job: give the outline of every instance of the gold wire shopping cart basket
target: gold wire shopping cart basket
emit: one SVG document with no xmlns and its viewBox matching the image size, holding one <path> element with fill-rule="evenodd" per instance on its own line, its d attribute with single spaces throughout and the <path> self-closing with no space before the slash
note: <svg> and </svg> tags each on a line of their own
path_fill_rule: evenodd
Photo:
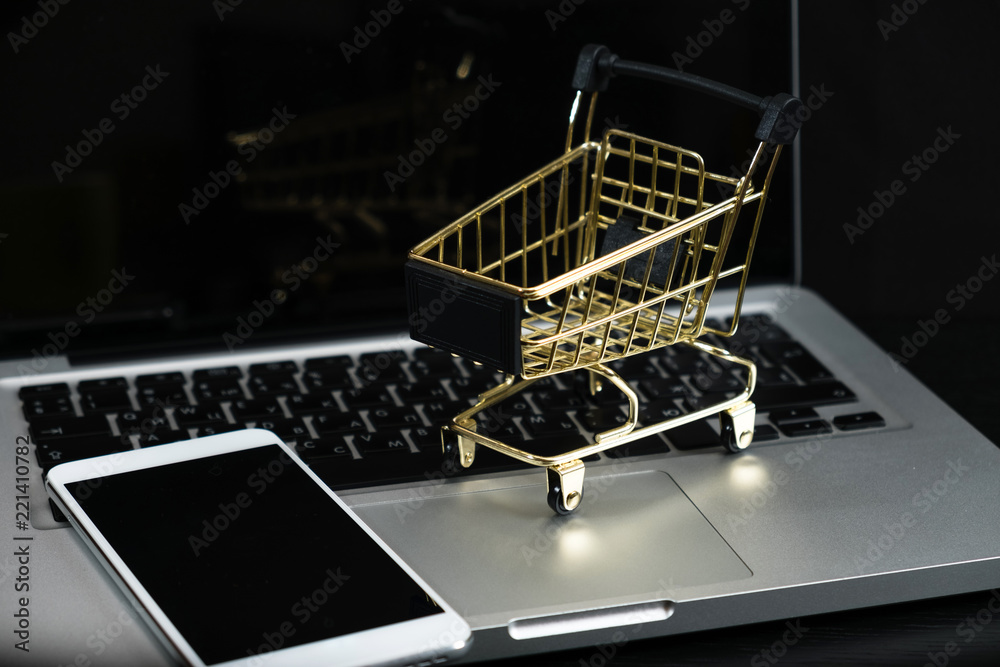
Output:
<svg viewBox="0 0 1000 667">
<path fill-rule="evenodd" d="M 794 140 L 799 99 L 783 94 L 763 99 L 712 81 L 673 70 L 619 59 L 602 46 L 588 45 L 580 54 L 573 82 L 576 91 L 563 155 L 475 208 L 412 249 L 405 267 L 412 338 L 503 372 L 506 380 L 480 395 L 475 405 L 455 416 L 442 430 L 443 453 L 465 468 L 473 464 L 478 443 L 522 462 L 547 468 L 548 504 L 559 515 L 573 512 L 582 501 L 585 456 L 718 413 L 723 443 L 734 452 L 750 445 L 756 411 L 750 399 L 757 377 L 754 363 L 700 338 L 733 336 L 737 327 L 749 266 L 771 178 L 783 145 Z M 598 92 L 606 89 L 609 79 L 622 73 L 696 89 L 755 110 L 762 116 L 754 137 L 760 142 L 745 174 L 738 178 L 708 172 L 698 153 L 619 130 L 607 130 L 599 142 L 590 138 Z M 496 439 L 477 425 L 476 416 L 546 376 L 587 369 L 591 392 L 599 391 L 604 379 L 624 393 L 628 401 L 628 419 L 622 425 L 594 436 L 593 443 L 556 456 L 537 455 Z M 736 397 L 657 423 L 639 424 L 639 397 L 609 363 L 676 343 L 745 367 L 746 387 Z M 705 309 L 721 280 L 739 289 L 729 329 L 707 325 Z M 584 93 L 590 93 L 582 144 L 572 146 L 574 128 Z M 730 248 L 740 219 L 750 220 L 749 244 Z M 754 186 L 755 171 L 773 153 L 761 186 Z M 705 198 L 715 190 L 729 195 L 714 204 Z"/>
</svg>

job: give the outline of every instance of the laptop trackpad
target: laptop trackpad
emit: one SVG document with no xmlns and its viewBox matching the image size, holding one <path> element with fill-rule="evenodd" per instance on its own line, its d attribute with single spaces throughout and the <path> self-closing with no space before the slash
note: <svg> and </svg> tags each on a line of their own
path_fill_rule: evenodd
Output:
<svg viewBox="0 0 1000 667">
<path fill-rule="evenodd" d="M 583 504 L 573 516 L 555 516 L 545 502 L 544 475 L 538 474 L 543 484 L 477 492 L 404 503 L 389 503 L 353 506 L 357 513 L 461 613 L 470 616 L 508 612 L 522 614 L 529 609 L 647 594 L 668 600 L 672 589 L 750 577 L 751 571 L 666 473 L 651 471 L 623 475 L 586 478 Z"/>
</svg>

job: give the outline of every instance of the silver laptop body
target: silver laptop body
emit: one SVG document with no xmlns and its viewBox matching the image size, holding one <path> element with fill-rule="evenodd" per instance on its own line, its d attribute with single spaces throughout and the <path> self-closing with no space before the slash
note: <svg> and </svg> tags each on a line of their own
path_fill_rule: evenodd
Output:
<svg viewBox="0 0 1000 667">
<path fill-rule="evenodd" d="M 814 294 L 800 289 L 760 287 L 748 292 L 748 311 L 769 313 L 886 421 L 885 427 L 858 435 L 843 432 L 757 444 L 736 456 L 722 450 L 642 456 L 587 464 L 586 501 L 574 515 L 559 517 L 544 506 L 544 476 L 533 470 L 459 480 L 434 475 L 427 482 L 341 492 L 371 526 L 466 617 L 477 633 L 470 661 L 614 642 L 624 633 L 630 640 L 986 589 L 1000 585 L 1000 534 L 995 508 L 1000 498 L 998 449 L 905 371 L 891 372 L 887 356 Z M 0 563 L 9 592 L 20 582 L 30 585 L 30 654 L 5 644 L 7 664 L 66 664 L 81 655 L 108 664 L 156 664 L 166 658 L 121 594 L 71 530 L 51 523 L 40 478 L 34 470 L 29 481 L 33 526 L 17 531 L 12 504 L 5 510 L 9 544 L 27 547 L 31 556 L 20 562 L 12 548 Z M 16 400 L 22 379 L 10 376 L 16 365 L 7 362 L 0 390 L 7 455 L 13 463 L 15 442 L 27 431 Z M 114 369 L 116 373 L 141 373 L 202 367 L 216 363 L 250 364 L 274 355 L 259 353 L 249 356 L 172 360 Z M 396 337 L 282 350 L 284 358 L 390 349 L 401 342 Z M 50 382 L 106 376 L 110 369 L 61 369 L 44 375 Z M 850 411 L 849 405 L 816 408 L 824 419 Z M 3 482 L 7 498 L 16 496 L 13 464 Z"/>
<path fill-rule="evenodd" d="M 616 458 L 605 456 L 587 465 L 586 500 L 575 514 L 557 517 L 544 504 L 545 479 L 540 470 L 521 470 L 466 477 L 430 473 L 424 481 L 345 490 L 340 493 L 401 556 L 466 618 L 476 634 L 469 662 L 647 638 L 1000 587 L 1000 451 L 814 293 L 792 284 L 771 284 L 748 289 L 743 314 L 768 316 L 856 394 L 857 401 L 816 407 L 823 421 L 862 411 L 877 411 L 885 425 L 857 432 L 835 428 L 828 434 L 787 437 L 756 443 L 743 453 L 728 454 L 721 447 Z M 53 356 L 40 373 L 23 374 L 30 357 L 0 362 L 0 492 L 4 547 L 0 562 L 0 587 L 9 629 L 0 648 L 1 664 L 32 665 L 73 664 L 142 665 L 168 664 L 168 657 L 74 532 L 51 516 L 38 465 L 22 465 L 14 452 L 30 435 L 18 395 L 21 386 L 234 365 L 244 369 L 269 360 L 364 354 L 403 349 L 411 361 L 418 346 L 400 333 L 214 355 L 187 355 L 108 365 L 73 366 L 64 355 Z M 733 294 L 718 293 L 710 313 L 731 311 Z M 22 525 L 17 504 L 26 495 L 31 521 Z M 23 624 L 9 615 L 23 608 L 31 613 Z M 767 414 L 757 414 L 758 426 L 769 425 Z M 559 378 L 559 389 L 574 391 Z"/>
</svg>

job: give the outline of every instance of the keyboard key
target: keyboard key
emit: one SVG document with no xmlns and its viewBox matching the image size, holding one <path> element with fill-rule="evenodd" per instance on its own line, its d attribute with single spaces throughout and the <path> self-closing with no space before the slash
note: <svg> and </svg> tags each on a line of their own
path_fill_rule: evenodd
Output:
<svg viewBox="0 0 1000 667">
<path fill-rule="evenodd" d="M 664 432 L 667 438 L 676 449 L 684 451 L 722 445 L 718 434 L 709 424 L 707 420 L 703 419 L 670 429 Z"/>
<path fill-rule="evenodd" d="M 779 433 L 777 429 L 770 425 L 765 424 L 761 425 L 755 426 L 753 437 L 753 442 L 764 442 L 774 440 L 779 438 Z"/>
<path fill-rule="evenodd" d="M 761 345 L 762 350 L 769 360 L 778 365 L 783 365 L 803 381 L 807 383 L 829 381 L 834 379 L 833 375 L 800 344 L 792 341 L 774 342 Z"/>
<path fill-rule="evenodd" d="M 255 364 L 250 365 L 248 370 L 251 376 L 261 374 L 273 374 L 277 373 L 284 374 L 292 374 L 297 373 L 299 369 L 297 364 L 293 361 L 279 361 Z"/>
<path fill-rule="evenodd" d="M 410 447 L 408 442 L 401 432 L 388 432 L 384 433 L 357 433 L 352 437 L 356 449 L 363 458 L 368 456 L 402 452 L 411 453 Z"/>
<path fill-rule="evenodd" d="M 241 399 L 230 402 L 230 410 L 233 416 L 236 421 L 245 421 L 260 417 L 267 417 L 272 418 L 285 416 L 280 404 L 276 398 L 268 398 L 246 399 Z M 334 402 L 332 407 L 336 408 L 336 403 Z"/>
<path fill-rule="evenodd" d="M 792 437 L 799 437 L 831 433 L 832 429 L 829 423 L 824 420 L 818 419 L 809 421 L 788 423 L 779 425 L 779 429 L 787 436 Z"/>
<path fill-rule="evenodd" d="M 405 354 L 399 351 L 380 353 L 371 353 L 360 355 L 359 364 L 355 369 L 355 375 L 360 382 L 370 384 L 386 384 L 410 380 L 401 365 L 406 359 Z"/>
<path fill-rule="evenodd" d="M 663 356 L 660 361 L 668 371 L 675 375 L 707 375 L 712 376 L 720 374 L 721 370 L 700 352 L 693 349 L 681 346 L 672 346 L 672 354 Z"/>
<path fill-rule="evenodd" d="M 64 438 L 58 441 L 44 442 L 39 443 L 36 448 L 36 457 L 40 466 L 46 471 L 50 468 L 60 463 L 120 452 L 133 449 L 130 441 L 124 441 L 119 437 L 106 435 L 75 438 Z"/>
<path fill-rule="evenodd" d="M 772 410 L 769 415 L 769 420 L 775 424 L 780 425 L 813 420 L 820 418 L 813 408 L 805 407 L 793 407 L 784 409 Z"/>
<path fill-rule="evenodd" d="M 396 386 L 396 393 L 400 400 L 405 404 L 409 404 L 431 400 L 447 399 L 449 395 L 443 384 L 438 380 L 429 378 L 413 382 L 401 383 Z"/>
<path fill-rule="evenodd" d="M 197 401 L 207 400 L 230 400 L 241 399 L 245 397 L 243 390 L 238 380 L 231 377 L 216 379 L 205 379 L 195 382 L 193 393 Z"/>
<path fill-rule="evenodd" d="M 440 427 L 436 426 L 427 427 L 419 426 L 410 429 L 409 433 L 411 439 L 419 450 L 435 450 L 440 451 L 442 444 Z M 520 430 L 516 431 L 520 436 Z M 498 439 L 502 436 L 496 436 Z M 523 439 L 522 435 L 519 439 Z"/>
<path fill-rule="evenodd" d="M 133 433 L 137 434 L 146 431 L 170 429 L 170 426 L 164 409 L 157 407 L 149 407 L 139 410 L 128 410 L 120 412 L 115 416 L 120 433 Z"/>
<path fill-rule="evenodd" d="M 458 396 L 463 397 L 474 398 L 486 391 L 495 387 L 502 383 L 503 379 L 499 373 L 489 372 L 480 372 L 468 377 L 456 377 L 450 378 L 450 385 L 453 392 Z"/>
<path fill-rule="evenodd" d="M 194 437 L 198 438 L 213 435 L 241 430 L 245 430 L 246 426 L 242 423 L 232 424 L 224 422 L 216 422 L 218 423 L 202 424 L 196 428 Z"/>
<path fill-rule="evenodd" d="M 304 363 L 305 370 L 337 368 L 348 368 L 353 367 L 354 363 L 351 357 L 347 355 L 337 355 L 318 358 L 313 358 L 307 359 Z"/>
<path fill-rule="evenodd" d="M 653 434 L 637 440 L 615 447 L 606 451 L 607 456 L 614 458 L 624 458 L 632 456 L 655 454 L 662 454 L 668 452 L 669 448 L 666 443 L 659 434 Z"/>
<path fill-rule="evenodd" d="M 173 416 L 176 423 L 181 427 L 193 427 L 203 424 L 224 422 L 228 421 L 226 414 L 220 405 L 216 403 L 205 402 L 196 406 L 179 406 L 174 409 Z"/>
<path fill-rule="evenodd" d="M 757 365 L 757 385 L 792 385 L 796 384 L 795 378 L 781 367 L 764 367 Z M 745 382 L 745 371 L 741 369 L 736 372 L 741 381 Z"/>
<path fill-rule="evenodd" d="M 97 390 L 114 389 L 128 389 L 129 385 L 125 377 L 113 377 L 107 378 L 84 380 L 77 383 L 77 389 L 80 393 L 84 393 Z"/>
<path fill-rule="evenodd" d="M 203 381 L 210 381 L 226 379 L 239 379 L 243 377 L 241 369 L 235 366 L 221 367 L 195 370 L 191 376 L 196 384 Z"/>
<path fill-rule="evenodd" d="M 599 407 L 590 409 L 577 414 L 585 427 L 592 432 L 603 432 L 622 425 L 626 422 L 628 417 L 627 413 L 619 409 L 613 408 L 601 408 Z"/>
<path fill-rule="evenodd" d="M 527 415 L 522 420 L 522 424 L 528 432 L 537 437 L 564 434 L 574 434 L 579 433 L 579 428 L 565 412 L 559 411 L 553 411 L 540 414 Z"/>
<path fill-rule="evenodd" d="M 532 391 L 549 390 L 554 390 L 559 388 L 553 376 L 544 376 L 534 380 L 530 386 Z"/>
<path fill-rule="evenodd" d="M 63 394 L 69 394 L 70 390 L 67 383 L 51 383 L 49 384 L 22 386 L 19 391 L 19 397 L 22 401 L 33 398 Z"/>
<path fill-rule="evenodd" d="M 364 387 L 357 387 L 341 391 L 341 397 L 345 404 L 350 407 L 359 408 L 370 406 L 394 405 L 395 403 L 391 393 L 387 387 L 383 385 L 372 385 Z"/>
<path fill-rule="evenodd" d="M 542 380 L 532 385 L 525 393 L 536 405 L 548 409 L 568 409 L 588 406 L 588 402 L 573 390 L 565 390 L 554 387 L 542 387 Z"/>
<path fill-rule="evenodd" d="M 137 385 L 137 400 L 140 406 L 147 405 L 184 405 L 189 403 L 188 397 L 183 384 L 171 383 L 153 383 L 144 385 Z"/>
<path fill-rule="evenodd" d="M 136 409 L 122 410 L 117 412 L 117 421 L 120 423 L 126 422 L 133 423 L 138 423 L 144 420 L 149 419 L 165 422 L 168 409 L 173 408 L 175 411 L 181 407 L 189 407 L 187 406 L 151 405 L 146 405 Z"/>
<path fill-rule="evenodd" d="M 439 372 L 457 374 L 457 367 L 455 363 L 455 358 L 449 353 L 442 350 L 426 347 L 423 347 L 415 349 L 413 355 L 416 362 L 427 366 Z"/>
<path fill-rule="evenodd" d="M 186 381 L 182 372 L 165 372 L 163 373 L 149 374 L 136 377 L 135 383 L 137 387 L 161 384 L 183 385 Z"/>
<path fill-rule="evenodd" d="M 663 399 L 643 404 L 639 411 L 639 420 L 642 425 L 651 425 L 680 416 L 684 413 L 674 400 L 670 399 Z"/>
<path fill-rule="evenodd" d="M 505 402 L 499 405 L 495 405 L 479 412 L 475 417 L 478 432 L 488 434 L 501 432 L 506 427 L 514 425 L 514 417 L 525 414 L 525 410 L 530 415 L 530 408 L 518 403 L 521 408 L 522 412 L 515 412 L 509 409 Z M 515 433 L 519 431 L 515 425 L 513 429 L 505 429 L 510 433 Z M 523 399 L 518 395 L 516 399 Z"/>
<path fill-rule="evenodd" d="M 693 386 L 702 392 L 709 393 L 739 393 L 745 388 L 746 383 L 736 378 L 732 373 L 726 372 L 722 372 L 714 375 L 693 375 L 690 380 Z"/>
<path fill-rule="evenodd" d="M 750 398 L 756 405 L 758 410 L 769 411 L 784 408 L 827 405 L 855 401 L 856 397 L 854 393 L 840 382 L 832 381 L 803 386 L 792 385 L 788 386 L 758 386 Z"/>
<path fill-rule="evenodd" d="M 559 456 L 592 444 L 592 440 L 575 430 L 535 438 L 516 445 L 521 449 L 535 455 L 552 457 Z M 599 461 L 599 456 L 595 454 L 581 459 L 585 462 Z M 481 450 L 489 448 L 479 447 L 477 454 L 477 459 Z"/>
<path fill-rule="evenodd" d="M 400 349 L 392 349 L 383 351 L 362 353 L 359 357 L 358 367 L 373 367 L 379 370 L 394 366 L 397 367 L 402 363 L 408 360 L 406 353 Z"/>
<path fill-rule="evenodd" d="M 264 375 L 251 375 L 247 382 L 247 388 L 253 396 L 278 395 L 296 395 L 301 393 L 301 390 L 293 375 L 289 373 L 276 373 Z"/>
<path fill-rule="evenodd" d="M 323 435 L 353 431 L 366 431 L 367 428 L 359 413 L 353 412 L 329 412 L 317 414 L 312 417 L 312 425 L 318 434 Z"/>
<path fill-rule="evenodd" d="M 585 374 L 578 374 L 574 380 L 574 385 L 578 395 L 586 404 L 604 407 L 612 407 L 624 405 L 628 403 L 627 396 L 607 380 L 602 379 L 600 384 L 601 388 L 596 394 L 591 394 L 588 378 Z"/>
<path fill-rule="evenodd" d="M 422 426 L 423 422 L 418 413 L 413 408 L 409 407 L 382 406 L 370 409 L 368 412 L 368 419 L 372 426 L 377 431 L 389 427 L 414 426 Z"/>
<path fill-rule="evenodd" d="M 143 448 L 187 440 L 192 438 L 189 431 L 185 429 L 177 430 L 165 429 L 141 433 L 138 437 L 139 446 Z"/>
<path fill-rule="evenodd" d="M 108 412 L 126 409 L 132 409 L 132 402 L 125 388 L 115 388 L 114 389 L 96 390 L 81 393 L 80 402 L 82 410 L 86 413 L 97 412 Z"/>
<path fill-rule="evenodd" d="M 340 410 L 338 403 L 331 393 L 322 394 L 321 393 L 303 394 L 286 397 L 286 405 L 291 415 L 304 416 L 320 412 L 336 411 Z M 231 407 L 236 406 L 238 402 L 234 402 Z M 258 399 L 264 401 L 273 399 Z"/>
<path fill-rule="evenodd" d="M 840 430 L 849 431 L 871 428 L 879 428 L 885 426 L 885 420 L 876 412 L 865 412 L 834 417 L 833 421 L 833 425 Z"/>
<path fill-rule="evenodd" d="M 524 435 L 515 423 L 509 422 L 498 426 L 494 424 L 492 428 L 480 426 L 475 427 L 477 433 L 509 445 L 520 447 L 525 441 Z M 409 428 L 410 438 L 419 450 L 441 452 L 441 426 L 418 426 Z"/>
<path fill-rule="evenodd" d="M 332 489 L 339 490 L 382 484 L 400 483 L 415 481 L 426 481 L 429 475 L 436 475 L 456 476 L 455 472 L 441 473 L 444 462 L 441 454 L 427 455 L 399 452 L 385 455 L 373 455 L 366 459 L 354 459 L 342 456 L 338 457 L 321 457 L 307 458 L 311 469 Z"/>
<path fill-rule="evenodd" d="M 354 386 L 347 368 L 335 367 L 322 367 L 305 371 L 302 377 L 302 381 L 307 390 L 312 391 L 326 389 L 347 388 Z"/>
<path fill-rule="evenodd" d="M 639 381 L 639 386 L 644 395 L 651 400 L 663 398 L 677 398 L 685 396 L 691 393 L 687 386 L 681 380 L 670 378 L 652 378 Z"/>
<path fill-rule="evenodd" d="M 107 418 L 102 414 L 94 414 L 81 417 L 71 416 L 44 416 L 31 419 L 29 423 L 34 440 L 39 443 L 64 438 L 69 438 L 103 434 L 110 435 L 111 431 Z"/>
<path fill-rule="evenodd" d="M 440 425 L 446 423 L 461 413 L 472 407 L 473 403 L 468 400 L 460 400 L 456 401 L 435 401 L 424 404 L 423 409 L 424 415 L 432 425 Z"/>
<path fill-rule="evenodd" d="M 410 438 L 418 449 L 424 452 L 436 452 L 440 454 L 442 450 L 442 431 L 440 427 L 433 426 L 431 427 L 418 427 L 409 429 Z M 477 433 L 509 445 L 521 447 L 526 440 L 525 435 L 515 423 L 506 423 L 499 427 L 491 430 L 477 427 Z M 480 451 L 489 448 L 481 447 Z"/>
<path fill-rule="evenodd" d="M 693 412 L 719 405 L 730 398 L 735 395 L 735 392 L 727 393 L 707 393 L 697 397 L 693 396 L 686 396 L 683 402 L 687 412 Z M 756 393 L 750 398 L 752 399 L 756 397 Z"/>
<path fill-rule="evenodd" d="M 307 462 L 318 459 L 331 458 L 352 459 L 353 455 L 344 438 L 333 436 L 335 437 L 305 438 L 298 441 L 295 447 L 296 452 Z"/>
<path fill-rule="evenodd" d="M 447 377 L 455 377 L 459 375 L 458 368 L 450 355 L 439 356 L 435 355 L 434 357 L 422 358 L 418 358 L 416 361 L 410 362 L 409 367 L 410 374 L 418 381 L 429 378 L 436 379 Z"/>
<path fill-rule="evenodd" d="M 513 421 L 499 422 L 488 421 L 484 424 L 479 424 L 476 432 L 509 445 L 521 446 L 526 439 L 520 428 Z M 438 446 L 440 446 L 440 429 L 438 431 Z"/>
<path fill-rule="evenodd" d="M 255 427 L 268 430 L 279 436 L 282 440 L 291 439 L 296 439 L 302 437 L 312 437 L 303 419 L 298 417 L 288 418 L 281 417 L 279 418 L 263 418 L 256 421 Z"/>
<path fill-rule="evenodd" d="M 511 417 L 533 414 L 534 410 L 531 404 L 527 399 L 526 395 L 522 393 L 518 393 L 495 405 L 485 411 L 485 413 L 493 416 L 495 420 L 503 421 Z M 543 405 L 541 407 L 548 409 L 551 406 Z"/>
<path fill-rule="evenodd" d="M 663 378 L 663 370 L 652 361 L 653 356 L 658 356 L 656 351 L 651 353 L 639 354 L 625 358 L 610 364 L 611 369 L 628 378 Z"/>
<path fill-rule="evenodd" d="M 48 415 L 70 415 L 74 414 L 74 408 L 71 400 L 68 394 L 63 395 L 59 394 L 53 394 L 51 395 L 43 395 L 36 397 L 25 399 L 23 406 L 23 412 L 26 419 L 30 419 L 37 416 Z"/>
</svg>

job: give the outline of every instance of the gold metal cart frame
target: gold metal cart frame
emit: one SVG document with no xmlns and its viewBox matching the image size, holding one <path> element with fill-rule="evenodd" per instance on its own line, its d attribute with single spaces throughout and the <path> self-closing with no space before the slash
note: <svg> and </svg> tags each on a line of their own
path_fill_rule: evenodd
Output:
<svg viewBox="0 0 1000 667">
<path fill-rule="evenodd" d="M 748 447 L 753 437 L 755 406 L 750 400 L 756 381 L 755 363 L 699 338 L 732 336 L 737 328 L 750 263 L 770 184 L 783 145 L 794 140 L 801 101 L 784 94 L 762 99 L 718 83 L 673 70 L 618 59 L 604 47 L 590 45 L 581 52 L 573 82 L 576 88 L 563 155 L 474 209 L 412 249 L 406 268 L 412 338 L 504 372 L 505 381 L 480 395 L 477 402 L 442 428 L 443 453 L 465 468 L 473 465 L 477 443 L 525 463 L 547 468 L 548 503 L 556 513 L 567 514 L 578 508 L 583 497 L 584 457 L 718 413 L 723 443 L 734 452 Z M 590 139 L 598 93 L 606 89 L 610 77 L 626 74 L 693 88 L 758 111 L 762 119 L 754 136 L 760 142 L 744 176 L 736 178 L 708 172 L 698 153 L 619 130 L 607 130 L 599 142 Z M 625 394 L 629 407 L 626 423 L 595 435 L 594 443 L 556 456 L 540 456 L 502 442 L 477 430 L 476 416 L 546 376 L 587 369 L 592 393 L 609 383 Z M 737 396 L 677 417 L 640 426 L 638 395 L 609 364 L 626 357 L 678 343 L 746 369 L 746 386 Z M 739 290 L 729 329 L 707 326 L 706 309 L 719 281 L 727 281 Z M 754 218 L 744 253 L 729 247 L 744 209 Z M 574 128 L 585 93 L 590 93 L 582 143 L 573 148 Z M 713 205 L 705 199 L 708 184 L 732 194 Z M 771 157 L 761 188 L 754 188 L 753 175 Z"/>
</svg>

